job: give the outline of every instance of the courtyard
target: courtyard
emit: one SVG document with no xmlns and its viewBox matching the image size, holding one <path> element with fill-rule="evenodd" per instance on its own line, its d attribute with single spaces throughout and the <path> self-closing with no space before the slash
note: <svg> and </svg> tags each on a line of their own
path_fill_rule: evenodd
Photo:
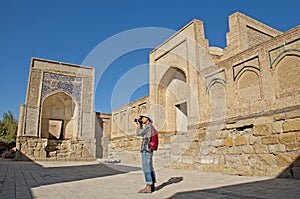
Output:
<svg viewBox="0 0 300 199">
<path fill-rule="evenodd" d="M 158 181 L 156 187 L 156 191 L 151 194 L 138 194 L 137 191 L 144 186 L 143 175 L 139 165 L 103 164 L 96 161 L 82 162 L 48 162 L 18 161 L 0 158 L 0 199 L 22 198 L 26 199 L 33 198 L 102 198 L 170 198 L 241 198 L 245 199 L 250 198 L 300 198 L 300 181 L 293 179 L 283 179 L 267 177 L 252 177 L 228 175 L 217 173 L 204 173 L 194 170 L 190 170 L 163 168 L 158 168 L 157 173 Z"/>
</svg>

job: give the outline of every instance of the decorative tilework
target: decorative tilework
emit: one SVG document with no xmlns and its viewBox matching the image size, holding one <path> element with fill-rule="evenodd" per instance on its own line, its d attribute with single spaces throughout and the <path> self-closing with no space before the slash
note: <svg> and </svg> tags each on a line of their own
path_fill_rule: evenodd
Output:
<svg viewBox="0 0 300 199">
<path fill-rule="evenodd" d="M 259 74 L 260 70 L 260 66 L 259 57 L 257 56 L 254 57 L 249 59 L 245 61 L 243 61 L 239 63 L 232 66 L 233 76 L 233 81 L 236 81 L 245 70 L 249 70 L 254 72 L 258 74 Z"/>
<path fill-rule="evenodd" d="M 74 98 L 76 102 L 80 104 L 81 98 L 81 94 L 82 78 L 80 77 L 75 77 L 64 75 L 54 74 L 48 73 L 44 73 L 43 77 L 42 90 L 42 100 L 44 99 L 51 94 L 56 92 L 59 91 L 63 91 L 67 93 Z"/>
<path fill-rule="evenodd" d="M 299 54 L 300 52 L 299 46 L 297 45 L 300 40 L 300 39 L 298 39 L 287 43 L 285 43 L 282 45 L 269 51 L 268 50 L 268 55 L 270 64 L 270 68 L 273 68 L 275 63 L 285 54 L 288 53 L 292 53 Z"/>
<path fill-rule="evenodd" d="M 216 82 L 219 82 L 224 85 L 226 84 L 226 77 L 225 70 L 223 69 L 221 69 L 213 73 L 209 74 L 205 76 L 206 87 L 206 91 L 209 91 L 210 87 Z"/>
</svg>

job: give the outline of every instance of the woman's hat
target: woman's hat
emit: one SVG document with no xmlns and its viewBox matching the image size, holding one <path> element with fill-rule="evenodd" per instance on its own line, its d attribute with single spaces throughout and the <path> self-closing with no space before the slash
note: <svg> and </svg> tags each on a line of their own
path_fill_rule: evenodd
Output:
<svg viewBox="0 0 300 199">
<path fill-rule="evenodd" d="M 151 121 L 149 122 L 153 122 L 153 121 L 150 114 L 141 114 L 140 117 L 146 117 Z"/>
</svg>

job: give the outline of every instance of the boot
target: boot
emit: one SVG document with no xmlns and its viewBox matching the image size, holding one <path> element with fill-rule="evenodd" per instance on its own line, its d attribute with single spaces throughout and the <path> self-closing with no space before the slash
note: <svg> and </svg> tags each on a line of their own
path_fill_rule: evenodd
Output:
<svg viewBox="0 0 300 199">
<path fill-rule="evenodd" d="M 151 191 L 154 192 L 155 190 L 155 186 L 154 182 L 151 186 Z"/>
<path fill-rule="evenodd" d="M 145 188 L 138 191 L 138 193 L 152 193 L 151 189 L 151 185 L 149 184 L 147 184 Z"/>
<path fill-rule="evenodd" d="M 151 184 L 151 192 L 154 192 L 155 190 L 155 184 L 153 184 L 155 183 Z"/>
</svg>

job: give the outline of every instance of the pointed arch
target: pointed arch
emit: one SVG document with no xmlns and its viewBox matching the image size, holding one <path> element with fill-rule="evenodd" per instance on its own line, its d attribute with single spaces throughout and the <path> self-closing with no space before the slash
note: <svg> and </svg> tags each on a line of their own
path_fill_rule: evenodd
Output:
<svg viewBox="0 0 300 199">
<path fill-rule="evenodd" d="M 213 78 L 208 84 L 206 87 L 206 91 L 208 92 L 212 86 L 213 86 L 217 83 L 222 84 L 224 87 L 226 83 L 227 82 L 223 79 L 219 78 Z"/>
<path fill-rule="evenodd" d="M 214 81 L 212 80 L 210 85 L 208 94 L 209 98 L 209 102 L 211 117 L 211 121 L 216 121 L 224 119 L 226 116 L 226 100 L 225 83 L 222 81 L 216 80 Z"/>
<path fill-rule="evenodd" d="M 238 81 L 239 78 L 247 71 L 252 71 L 258 75 L 259 75 L 260 70 L 261 69 L 255 66 L 245 66 L 240 70 L 238 71 L 236 75 L 234 75 L 234 81 Z"/>
<path fill-rule="evenodd" d="M 260 81 L 259 70 L 258 70 L 251 68 L 245 68 L 236 79 L 237 85 L 238 95 L 241 100 L 251 101 L 255 101 L 256 100 L 261 99 Z"/>
<path fill-rule="evenodd" d="M 277 60 L 274 65 L 274 72 L 276 76 L 276 81 L 278 94 L 282 94 L 284 93 L 291 92 L 299 90 L 300 84 L 299 79 L 300 67 L 299 69 L 300 61 L 300 52 L 299 54 L 291 53 L 289 50 L 289 53 L 285 53 L 279 56 Z"/>
<path fill-rule="evenodd" d="M 184 71 L 176 67 L 170 67 L 164 74 L 162 78 L 161 77 L 160 85 L 165 85 L 163 86 L 168 87 L 171 82 L 175 79 L 185 82 L 187 82 L 186 76 Z"/>
<path fill-rule="evenodd" d="M 42 102 L 41 117 L 41 131 L 40 135 L 42 138 L 59 139 L 69 139 L 76 135 L 76 124 L 75 120 L 76 116 L 76 104 L 72 97 L 66 93 L 62 91 L 57 92 L 53 93 L 44 98 Z"/>
<path fill-rule="evenodd" d="M 189 100 L 189 87 L 187 84 L 187 80 L 186 73 L 181 69 L 177 67 L 169 67 L 162 77 L 159 83 L 158 88 L 158 94 L 160 105 L 165 108 L 165 118 L 166 118 L 164 126 L 164 131 L 169 132 L 187 131 L 187 124 Z M 186 101 L 187 106 L 186 110 L 184 115 L 181 109 L 183 106 L 179 105 Z"/>
<path fill-rule="evenodd" d="M 209 92 L 210 88 L 217 83 L 219 83 L 223 85 L 225 88 L 226 82 L 226 76 L 225 69 L 221 69 L 219 70 L 218 70 L 212 73 L 205 76 L 206 87 L 206 91 Z"/>
<path fill-rule="evenodd" d="M 270 57 L 270 67 L 275 69 L 278 64 L 287 56 L 294 56 L 300 58 L 300 50 L 296 49 L 287 49 L 283 51 L 277 56 L 276 56 L 274 60 L 272 61 Z"/>
</svg>

